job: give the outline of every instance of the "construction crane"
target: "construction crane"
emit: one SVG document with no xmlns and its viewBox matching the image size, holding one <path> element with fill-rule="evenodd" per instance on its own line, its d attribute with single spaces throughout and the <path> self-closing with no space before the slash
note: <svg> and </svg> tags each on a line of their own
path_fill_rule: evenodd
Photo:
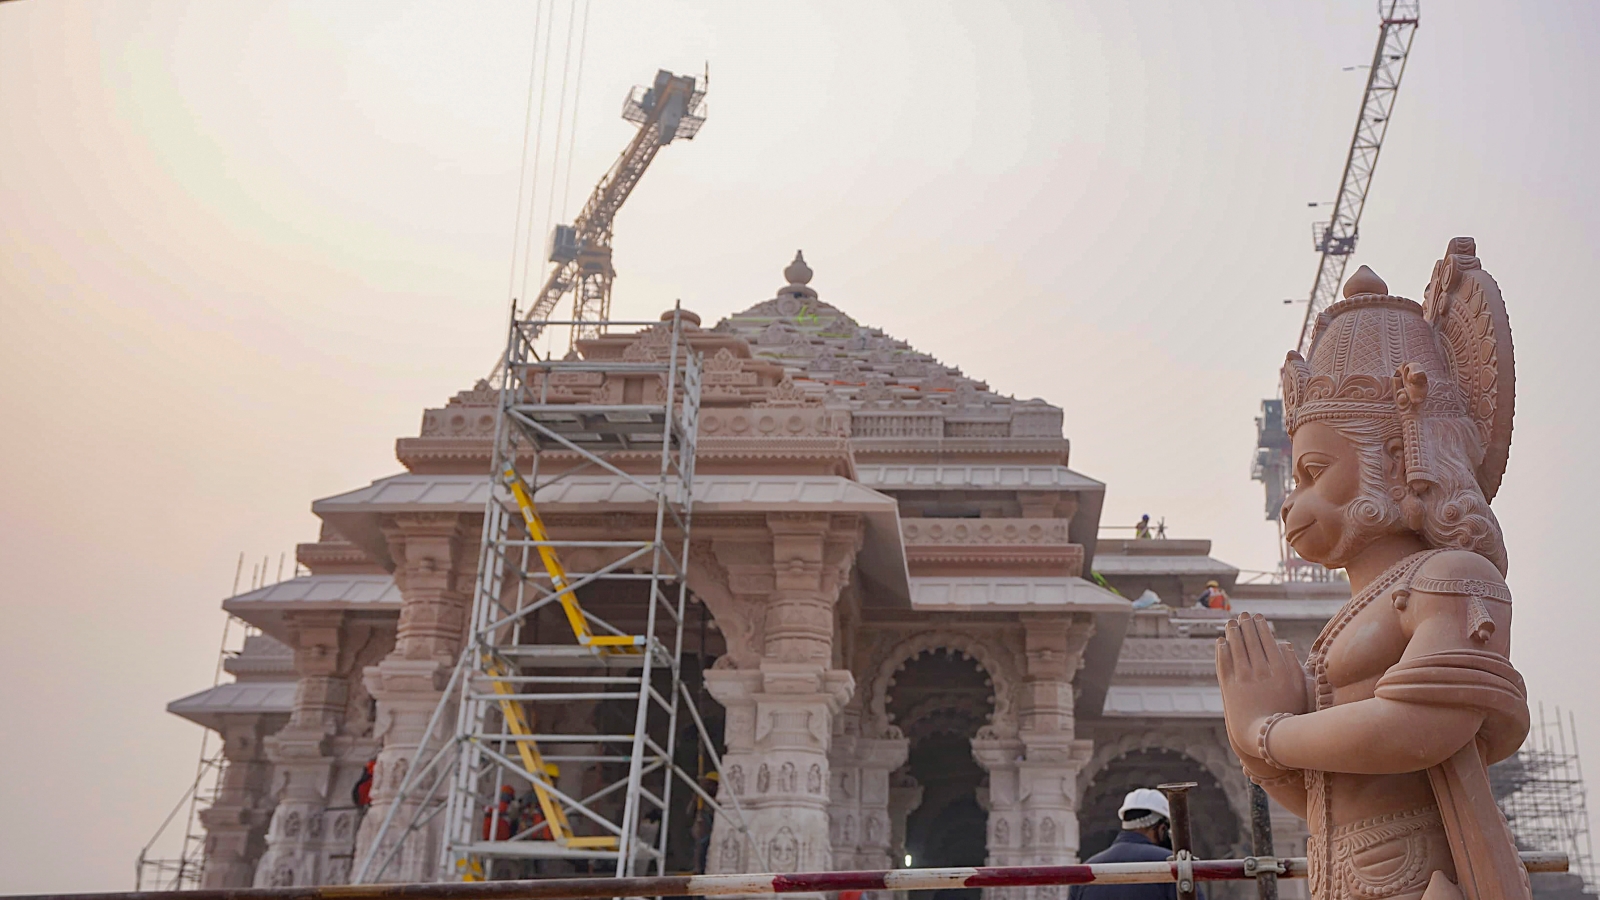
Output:
<svg viewBox="0 0 1600 900">
<path fill-rule="evenodd" d="M 545 320 L 568 292 L 574 293 L 573 322 L 569 346 L 584 338 L 596 336 L 610 315 L 611 288 L 615 273 L 612 263 L 612 240 L 615 217 L 661 148 L 677 139 L 692 140 L 704 123 L 703 104 L 706 80 L 659 70 L 651 86 L 635 86 L 625 100 L 621 118 L 639 125 L 638 132 L 596 187 L 574 222 L 555 226 L 550 237 L 548 260 L 553 265 L 541 290 L 521 319 Z"/>
<path fill-rule="evenodd" d="M 1340 186 L 1330 219 L 1313 224 L 1313 247 L 1321 255 L 1297 343 L 1300 353 L 1308 354 L 1318 315 L 1337 300 L 1346 266 L 1358 243 L 1359 225 L 1419 19 L 1419 0 L 1379 0 L 1380 32 L 1368 74 L 1362 105 L 1341 178 Z M 1281 398 L 1263 400 L 1261 416 L 1257 418 L 1258 445 L 1252 468 L 1252 479 L 1265 483 L 1265 518 L 1278 522 L 1281 505 L 1291 486 L 1292 468 L 1289 437 L 1286 432 Z M 1278 575 L 1288 581 L 1327 578 L 1326 569 L 1300 560 L 1283 538 L 1281 520 L 1279 524 L 1280 562 Z"/>
</svg>

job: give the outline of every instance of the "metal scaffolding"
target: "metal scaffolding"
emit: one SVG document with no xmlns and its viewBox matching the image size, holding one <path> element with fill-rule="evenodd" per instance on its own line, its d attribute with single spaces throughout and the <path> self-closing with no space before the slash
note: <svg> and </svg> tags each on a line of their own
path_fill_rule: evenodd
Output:
<svg viewBox="0 0 1600 900">
<path fill-rule="evenodd" d="M 464 650 L 387 818 L 352 880 L 380 882 L 402 846 L 437 817 L 443 822 L 435 879 L 468 881 L 549 874 L 531 860 L 588 860 L 620 876 L 664 872 L 676 786 L 680 781 L 706 805 L 742 823 L 741 810 L 721 808 L 698 780 L 677 764 L 681 710 L 687 710 L 712 766 L 721 767 L 712 740 L 682 678 L 701 360 L 683 337 L 687 316 L 675 310 L 658 322 L 514 321 L 509 336 L 476 588 Z M 651 510 L 654 530 L 635 539 L 556 539 L 546 530 L 538 505 L 568 489 L 597 489 L 602 483 L 609 499 L 636 514 Z M 539 359 L 534 343 L 547 326 L 589 327 L 646 326 L 652 351 L 630 359 Z M 562 724 L 574 704 L 592 704 L 594 733 Z M 614 385 L 604 401 L 574 401 L 571 385 Z M 600 561 L 582 572 L 565 567 L 561 557 Z"/>
<path fill-rule="evenodd" d="M 216 800 L 222 786 L 227 764 L 222 737 L 207 727 L 203 729 L 195 777 L 180 799 L 141 850 L 136 860 L 135 890 L 173 891 L 198 889 L 202 883 L 208 852 L 203 814 Z M 259 630 L 229 614 L 225 619 L 214 674 L 212 688 L 220 686 L 229 661 L 242 652 L 233 642 L 259 634 Z M 182 813 L 184 830 L 181 839 L 168 837 L 167 829 L 173 826 Z M 265 560 L 252 576 L 252 588 L 265 583 L 266 565 Z M 241 553 L 233 585 L 233 595 L 237 595 L 243 560 Z M 170 847 L 165 856 L 157 847 Z"/>
<path fill-rule="evenodd" d="M 1570 872 L 1581 877 L 1586 888 L 1592 891 L 1596 884 L 1586 800 L 1575 720 L 1569 711 L 1565 720 L 1559 707 L 1549 720 L 1541 703 L 1536 720 L 1523 747 L 1514 756 L 1490 768 L 1492 788 L 1520 849 L 1565 852 L 1570 860 Z"/>
</svg>

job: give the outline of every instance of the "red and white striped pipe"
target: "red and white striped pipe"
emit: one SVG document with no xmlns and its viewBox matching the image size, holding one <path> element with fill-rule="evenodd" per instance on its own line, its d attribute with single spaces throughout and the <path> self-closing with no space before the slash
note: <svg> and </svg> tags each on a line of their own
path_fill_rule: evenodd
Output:
<svg viewBox="0 0 1600 900">
<path fill-rule="evenodd" d="M 972 867 L 780 874 L 734 874 L 627 878 L 601 877 L 458 883 L 435 883 L 144 892 L 3 896 L 0 900 L 580 900 L 584 898 L 810 893 L 885 890 L 913 890 L 1089 884 L 1172 883 L 1179 881 L 1177 861 L 1160 862 L 1000 867 Z M 1263 872 L 1277 871 L 1278 877 L 1303 878 L 1308 872 L 1305 858 L 1196 860 L 1189 864 L 1196 882 L 1248 880 Z M 1525 867 L 1531 872 L 1566 872 L 1569 861 L 1564 853 L 1521 853 Z"/>
</svg>

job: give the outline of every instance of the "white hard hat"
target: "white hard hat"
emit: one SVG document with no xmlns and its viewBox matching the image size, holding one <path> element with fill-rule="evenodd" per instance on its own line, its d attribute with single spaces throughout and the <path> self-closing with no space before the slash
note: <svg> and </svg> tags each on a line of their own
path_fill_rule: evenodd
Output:
<svg viewBox="0 0 1600 900">
<path fill-rule="evenodd" d="M 1157 790 L 1148 788 L 1139 788 L 1128 793 L 1118 811 L 1119 818 L 1125 818 L 1129 810 L 1148 810 L 1159 815 L 1164 819 L 1170 819 L 1170 809 L 1166 796 Z M 1131 822 L 1125 820 L 1123 828 L 1139 828 L 1150 827 L 1155 822 L 1144 822 L 1142 817 Z"/>
</svg>

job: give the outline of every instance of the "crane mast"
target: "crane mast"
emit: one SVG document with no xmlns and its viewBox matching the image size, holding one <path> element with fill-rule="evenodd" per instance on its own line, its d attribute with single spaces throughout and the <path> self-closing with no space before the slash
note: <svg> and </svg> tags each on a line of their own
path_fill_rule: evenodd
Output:
<svg viewBox="0 0 1600 900">
<path fill-rule="evenodd" d="M 1313 244 L 1320 257 L 1297 344 L 1300 353 L 1308 354 L 1318 316 L 1337 300 L 1349 257 L 1354 253 L 1359 236 L 1359 225 L 1419 19 L 1419 0 L 1379 0 L 1380 32 L 1372 60 L 1361 107 L 1330 219 L 1313 225 Z M 1282 504 L 1292 485 L 1291 445 L 1284 423 L 1282 399 L 1264 399 L 1257 422 L 1258 444 L 1251 477 L 1265 485 L 1265 518 L 1277 521 Z M 1326 569 L 1300 559 L 1284 539 L 1279 522 L 1279 576 L 1289 581 L 1327 578 Z"/>
<path fill-rule="evenodd" d="M 1330 220 L 1313 225 L 1313 245 L 1321 255 L 1297 346 L 1303 355 L 1308 352 L 1317 316 L 1337 299 L 1345 267 L 1356 246 L 1361 218 L 1419 18 L 1418 0 L 1380 0 L 1379 9 L 1382 21 L 1359 116 L 1342 175 L 1339 193 Z"/>
<path fill-rule="evenodd" d="M 574 309 L 570 343 L 599 334 L 610 313 L 611 288 L 614 275 L 611 244 L 615 217 L 660 149 L 676 139 L 692 139 L 705 121 L 702 108 L 705 87 L 693 78 L 659 70 L 651 86 L 635 86 L 623 104 L 622 118 L 640 125 L 637 133 L 595 188 L 576 219 L 569 225 L 557 225 L 551 233 L 548 260 L 553 266 L 538 295 L 521 318 L 528 320 L 546 319 L 568 291 L 574 293 Z"/>
</svg>

